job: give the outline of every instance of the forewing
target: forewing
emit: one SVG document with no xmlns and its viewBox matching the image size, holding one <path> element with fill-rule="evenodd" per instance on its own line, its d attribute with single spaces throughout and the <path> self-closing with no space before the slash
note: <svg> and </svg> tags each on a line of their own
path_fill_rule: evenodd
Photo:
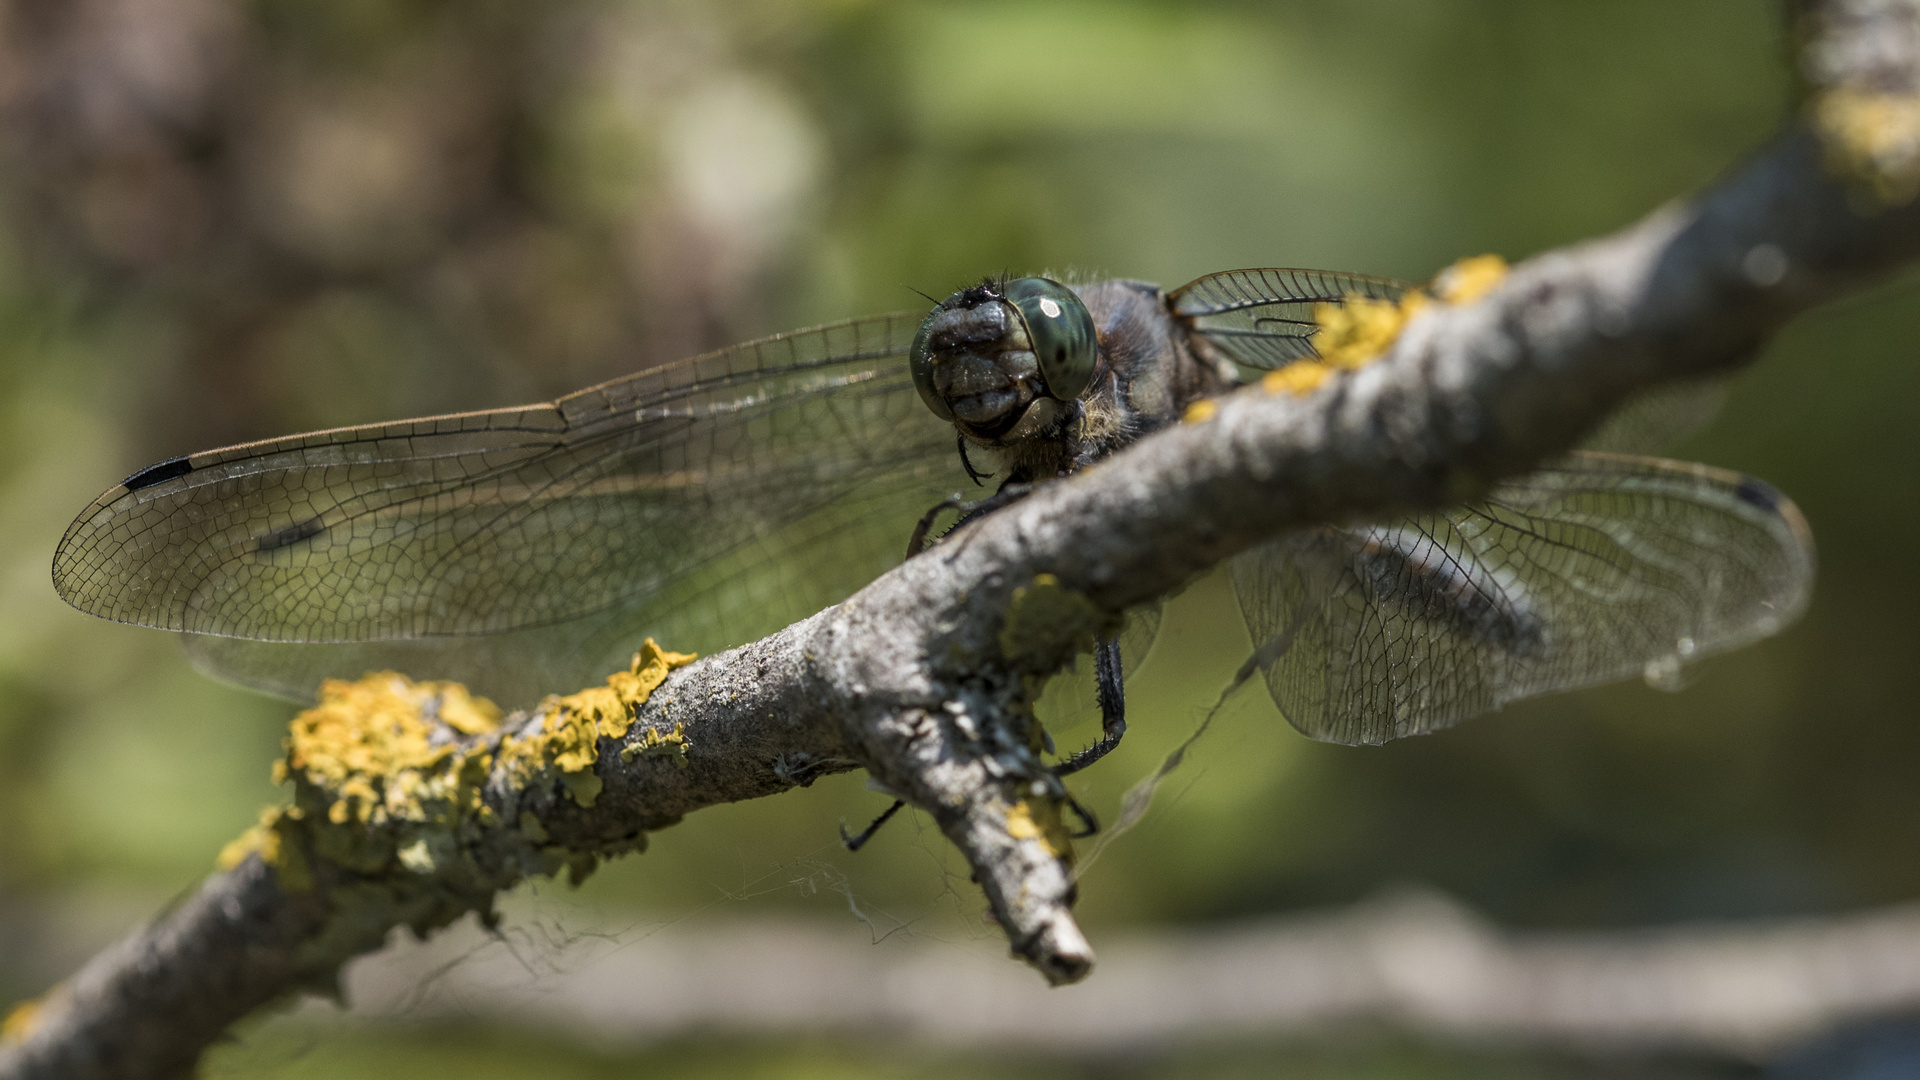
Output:
<svg viewBox="0 0 1920 1080">
<path fill-rule="evenodd" d="M 1255 369 L 1274 369 L 1292 361 L 1317 355 L 1310 341 L 1317 328 L 1312 310 L 1318 303 L 1343 303 L 1353 296 L 1387 300 L 1396 299 L 1412 285 L 1391 279 L 1335 272 L 1295 269 L 1247 269 L 1222 272 L 1202 277 L 1173 291 L 1168 298 L 1173 313 L 1183 318 L 1188 330 L 1216 348 L 1231 362 Z"/>
<path fill-rule="evenodd" d="M 648 636 L 675 650 L 707 653 L 759 638 L 845 598 L 900 561 L 911 525 L 928 507 L 954 490 L 947 458 L 906 461 L 865 488 L 715 557 L 656 592 L 629 594 L 602 610 L 555 624 L 486 635 L 318 644 L 296 644 L 183 634 L 189 655 L 205 673 L 297 701 L 307 701 L 323 678 L 392 669 L 418 677 L 454 679 L 508 707 L 530 705 L 546 694 L 593 684 L 624 665 Z M 950 456 L 954 449 L 943 440 L 939 451 Z"/>
<path fill-rule="evenodd" d="M 1287 536 L 1235 558 L 1234 582 L 1255 646 L 1292 639 L 1264 674 L 1273 698 L 1290 723 L 1314 739 L 1369 745 L 1436 730 L 1521 698 L 1637 676 L 1670 680 L 1688 662 L 1772 635 L 1799 614 L 1807 600 L 1815 562 L 1810 535 L 1795 506 L 1758 480 L 1708 467 L 1640 457 L 1584 452 L 1499 489 L 1489 501 L 1381 526 L 1317 529 Z"/>
<path fill-rule="evenodd" d="M 648 371 L 542 405 L 321 432 L 203 453 L 143 471 L 98 499 L 70 528 L 55 557 L 55 586 L 76 606 L 108 618 L 190 632 L 281 642 L 359 642 L 523 633 L 570 624 L 543 637 L 571 642 L 626 633 L 617 625 L 673 596 L 707 609 L 678 621 L 712 626 L 725 622 L 724 604 L 777 608 L 796 596 L 843 596 L 852 577 L 885 569 L 859 551 L 843 556 L 836 531 L 874 514 L 908 506 L 887 560 L 896 562 L 919 495 L 957 486 L 951 431 L 920 404 L 903 359 L 921 316 L 903 312 L 782 335 Z M 810 573 L 787 558 L 808 551 L 847 572 Z"/>
</svg>

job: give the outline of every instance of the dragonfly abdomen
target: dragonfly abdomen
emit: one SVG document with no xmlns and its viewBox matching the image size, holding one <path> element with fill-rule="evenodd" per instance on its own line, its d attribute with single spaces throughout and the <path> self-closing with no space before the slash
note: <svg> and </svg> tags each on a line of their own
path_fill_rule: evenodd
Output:
<svg viewBox="0 0 1920 1080">
<path fill-rule="evenodd" d="M 1361 534 L 1354 565 L 1374 604 L 1396 610 L 1417 623 L 1456 634 L 1517 659 L 1537 659 L 1546 655 L 1548 644 L 1546 621 L 1532 606 L 1524 586 L 1516 580 L 1505 580 L 1497 568 L 1478 561 L 1460 559 L 1430 533 L 1411 525 L 1371 528 Z"/>
</svg>

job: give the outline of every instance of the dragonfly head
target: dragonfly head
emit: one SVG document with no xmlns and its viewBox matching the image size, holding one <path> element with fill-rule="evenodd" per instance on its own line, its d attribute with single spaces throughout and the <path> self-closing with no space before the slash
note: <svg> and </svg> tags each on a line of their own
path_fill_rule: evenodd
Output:
<svg viewBox="0 0 1920 1080">
<path fill-rule="evenodd" d="M 1042 276 L 986 282 L 957 292 L 933 308 L 914 339 L 910 360 L 915 384 L 930 410 L 986 443 L 1006 441 L 1041 402 L 1057 408 L 1078 398 L 1090 385 L 1099 351 L 1093 319 L 1079 297 L 1065 285 Z"/>
</svg>

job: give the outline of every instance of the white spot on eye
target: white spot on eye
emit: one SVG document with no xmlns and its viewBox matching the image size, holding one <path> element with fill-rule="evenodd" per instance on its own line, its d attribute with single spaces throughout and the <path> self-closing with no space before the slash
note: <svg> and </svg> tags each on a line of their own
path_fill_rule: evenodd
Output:
<svg viewBox="0 0 1920 1080">
<path fill-rule="evenodd" d="M 1048 298 L 1041 298 L 1039 304 L 1042 312 L 1049 318 L 1058 318 L 1062 310 L 1058 303 Z"/>
<path fill-rule="evenodd" d="M 1751 248 L 1742 259 L 1742 271 L 1752 284 L 1762 288 L 1770 287 L 1783 280 L 1788 268 L 1788 258 L 1779 246 L 1769 243 L 1762 243 Z"/>
</svg>

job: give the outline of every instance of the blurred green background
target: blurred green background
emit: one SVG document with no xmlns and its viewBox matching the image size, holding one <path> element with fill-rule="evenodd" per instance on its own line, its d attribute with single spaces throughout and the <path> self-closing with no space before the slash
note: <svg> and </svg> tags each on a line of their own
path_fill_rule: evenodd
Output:
<svg viewBox="0 0 1920 1080">
<path fill-rule="evenodd" d="M 36 993 L 77 960 L 58 943 L 129 927 L 194 882 L 275 791 L 265 778 L 291 707 L 200 680 L 167 635 L 103 623 L 65 608 L 48 585 L 50 553 L 70 517 L 118 478 L 165 456 L 302 429 L 533 400 L 752 335 L 918 303 L 990 272 L 1067 268 L 1175 283 L 1232 266 L 1318 266 L 1422 279 L 1455 257 L 1491 250 L 1516 258 L 1616 228 L 1736 166 L 1795 106 L 1782 14 L 1753 0 L 1615 0 L 1571 6 L 1487 0 L 1252 3 L 495 0 L 8 0 L 0 5 L 0 807 L 0 999 Z M 1920 289 L 1903 280 L 1797 321 L 1735 383 L 1719 418 L 1672 453 L 1765 476 L 1801 503 L 1820 540 L 1821 576 L 1808 617 L 1776 640 L 1706 664 L 1682 694 L 1628 685 L 1525 704 L 1444 734 L 1366 750 L 1313 744 L 1291 732 L 1256 688 L 1237 699 L 1143 824 L 1106 850 L 1083 884 L 1080 911 L 1092 935 L 1347 902 L 1406 881 L 1439 887 L 1507 925 L 1581 928 L 1845 910 L 1920 898 L 1919 559 L 1912 410 Z M 855 776 L 693 817 L 567 899 L 670 919 L 805 913 L 849 919 L 847 895 L 901 923 L 948 918 L 987 934 L 959 863 L 925 822 L 893 826 L 856 858 L 835 848 L 835 830 L 886 805 Z M 1187 731 L 1245 655 L 1245 636 L 1224 585 L 1211 579 L 1179 598 L 1134 690 L 1128 743 L 1075 786 L 1103 813 Z M 780 1044 L 671 1050 L 690 1076 L 947 1075 L 909 1053 Z M 1395 1044 L 1287 1057 L 1299 1076 L 1560 1075 L 1557 1065 Z M 421 1037 L 338 1041 L 220 1075 L 438 1075 Z M 619 1063 L 578 1064 L 531 1036 L 461 1066 L 465 1074 L 612 1075 Z M 1169 1060 L 1163 1075 L 1241 1075 L 1231 1053 Z"/>
</svg>

